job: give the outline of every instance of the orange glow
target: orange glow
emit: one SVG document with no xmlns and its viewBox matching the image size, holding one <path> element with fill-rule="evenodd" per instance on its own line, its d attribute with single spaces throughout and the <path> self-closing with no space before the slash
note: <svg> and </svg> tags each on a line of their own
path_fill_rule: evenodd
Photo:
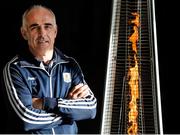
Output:
<svg viewBox="0 0 180 135">
<path fill-rule="evenodd" d="M 138 33 L 138 28 L 140 24 L 139 23 L 139 14 L 137 13 L 133 13 L 131 14 L 135 16 L 135 19 L 130 22 L 135 25 L 133 27 L 134 32 L 132 34 L 129 38 L 129 40 L 132 44 L 132 49 L 135 53 L 133 58 L 134 58 L 135 65 L 134 66 L 129 68 L 128 70 L 128 74 L 129 82 L 128 82 L 130 90 L 130 99 L 131 97 L 129 104 L 129 110 L 130 108 L 128 115 L 128 123 L 129 121 L 128 128 L 128 134 L 133 135 L 137 134 L 138 130 L 138 124 L 137 120 L 138 116 L 138 111 L 137 100 L 139 97 L 139 80 L 138 65 L 137 56 L 136 58 L 137 52 L 137 44 L 139 32 Z"/>
</svg>

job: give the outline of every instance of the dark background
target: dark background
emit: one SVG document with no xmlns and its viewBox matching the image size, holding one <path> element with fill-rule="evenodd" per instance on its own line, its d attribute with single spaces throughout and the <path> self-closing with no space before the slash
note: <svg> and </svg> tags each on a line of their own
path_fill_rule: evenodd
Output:
<svg viewBox="0 0 180 135">
<path fill-rule="evenodd" d="M 0 56 L 0 71 L 2 71 L 4 64 L 14 56 L 24 42 L 20 34 L 21 16 L 25 9 L 33 3 L 41 3 L 46 5 L 52 9 L 56 15 L 59 33 L 55 45 L 68 55 L 76 58 L 84 72 L 86 80 L 98 99 L 98 109 L 97 116 L 94 120 L 80 121 L 79 123 L 79 133 L 93 134 L 100 133 L 100 129 L 102 108 L 102 102 L 105 83 L 105 79 L 107 59 L 110 24 L 111 6 L 111 0 L 39 0 L 26 0 L 10 1 L 6 0 L 0 6 L 0 27 L 0 39 L 1 43 Z M 180 105 L 179 98 L 180 100 L 179 89 L 179 65 L 178 67 L 179 59 L 179 53 L 178 47 L 180 38 L 178 32 L 179 32 L 178 13 L 177 15 L 178 6 L 176 9 L 175 3 L 171 3 L 158 0 L 155 0 L 156 11 L 157 31 L 159 65 L 162 105 L 162 109 L 164 133 L 167 134 L 180 133 L 179 123 L 180 119 L 178 110 Z M 3 104 L 0 104 L 1 110 L 1 114 L 3 114 Z M 4 120 L 0 120 L 2 126 L 6 116 L 4 116 Z M 2 130 L 1 125 L 0 130 Z"/>
</svg>

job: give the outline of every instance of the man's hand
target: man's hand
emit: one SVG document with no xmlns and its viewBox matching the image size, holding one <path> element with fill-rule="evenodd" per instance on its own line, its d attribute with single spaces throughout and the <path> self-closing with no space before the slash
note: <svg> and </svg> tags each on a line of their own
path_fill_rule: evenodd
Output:
<svg viewBox="0 0 180 135">
<path fill-rule="evenodd" d="M 32 104 L 35 109 L 43 109 L 43 99 L 41 98 L 32 98 Z"/>
<path fill-rule="evenodd" d="M 68 95 L 68 99 L 72 99 L 85 98 L 88 94 L 89 96 L 90 89 L 88 85 L 81 83 L 77 85 L 70 91 L 70 93 Z"/>
</svg>

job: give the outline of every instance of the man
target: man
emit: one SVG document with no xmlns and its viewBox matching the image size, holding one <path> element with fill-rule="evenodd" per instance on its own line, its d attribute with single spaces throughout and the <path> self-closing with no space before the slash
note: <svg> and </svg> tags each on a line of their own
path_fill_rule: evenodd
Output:
<svg viewBox="0 0 180 135">
<path fill-rule="evenodd" d="M 96 115 L 96 99 L 89 87 L 86 83 L 82 72 L 77 62 L 72 58 L 65 55 L 56 48 L 54 44 L 57 33 L 57 28 L 55 15 L 49 8 L 39 5 L 34 5 L 25 11 L 22 18 L 22 23 L 21 32 L 24 39 L 27 40 L 28 45 L 27 50 L 23 51 L 6 64 L 3 73 L 4 82 L 8 101 L 6 103 L 8 110 L 7 114 L 9 114 L 7 119 L 8 133 L 24 133 L 47 134 L 76 134 L 78 130 L 75 121 L 89 119 L 94 119 Z M 16 125 L 13 121 L 17 123 Z M 13 126 L 9 125 L 13 124 Z"/>
</svg>

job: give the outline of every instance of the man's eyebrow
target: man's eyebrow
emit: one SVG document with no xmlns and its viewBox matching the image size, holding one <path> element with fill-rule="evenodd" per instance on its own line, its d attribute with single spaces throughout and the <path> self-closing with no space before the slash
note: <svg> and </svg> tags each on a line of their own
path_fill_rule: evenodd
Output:
<svg viewBox="0 0 180 135">
<path fill-rule="evenodd" d="M 43 25 L 54 25 L 51 23 L 46 23 Z"/>
<path fill-rule="evenodd" d="M 32 24 L 28 27 L 30 28 L 38 26 L 38 24 L 34 23 L 35 24 Z M 45 23 L 44 25 L 48 26 L 52 26 L 54 24 L 50 23 Z"/>
<path fill-rule="evenodd" d="M 39 25 L 35 23 L 33 24 L 32 24 L 28 27 L 31 28 Z"/>
</svg>

